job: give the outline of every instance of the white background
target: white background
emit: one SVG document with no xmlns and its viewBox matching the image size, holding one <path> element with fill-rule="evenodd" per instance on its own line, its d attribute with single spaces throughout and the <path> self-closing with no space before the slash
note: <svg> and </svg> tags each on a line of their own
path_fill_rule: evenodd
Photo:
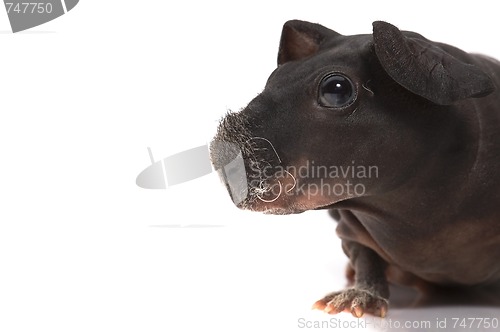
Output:
<svg viewBox="0 0 500 332">
<path fill-rule="evenodd" d="M 344 34 L 371 33 L 371 21 L 384 20 L 432 39 L 500 58 L 498 11 L 487 1 L 423 1 L 408 3 L 400 1 L 285 1 L 281 2 L 155 1 L 81 1 L 71 12 L 51 22 L 22 33 L 12 34 L 5 11 L 0 12 L 0 331 L 299 331 L 298 318 L 327 319 L 331 317 L 310 310 L 311 304 L 326 293 L 343 288 L 345 259 L 335 234 L 335 224 L 323 210 L 294 216 L 269 216 L 236 210 L 215 174 L 161 191 L 138 189 L 134 178 L 150 163 L 146 148 L 150 146 L 157 159 L 209 142 L 218 120 L 229 109 L 238 110 L 260 92 L 274 67 L 281 27 L 286 20 L 296 18 L 320 23 Z M 394 309 L 391 318 L 439 317 L 436 311 Z M 168 227 L 193 224 L 220 224 L 211 228 Z M 342 313 L 338 318 L 351 319 Z"/>
</svg>

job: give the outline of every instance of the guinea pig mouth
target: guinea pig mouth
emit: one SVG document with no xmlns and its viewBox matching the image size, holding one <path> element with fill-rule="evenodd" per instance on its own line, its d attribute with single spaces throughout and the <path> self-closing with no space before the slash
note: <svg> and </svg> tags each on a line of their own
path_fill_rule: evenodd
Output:
<svg viewBox="0 0 500 332">
<path fill-rule="evenodd" d="M 262 139 L 272 145 L 267 139 L 259 137 L 251 137 L 244 143 L 248 146 L 244 148 L 231 142 L 212 141 L 211 147 L 219 151 L 224 150 L 224 164 L 218 164 L 216 168 L 222 181 L 226 186 L 233 202 L 240 208 L 245 209 L 252 209 L 254 202 L 271 203 L 277 200 L 283 194 L 283 183 L 277 178 L 276 174 L 279 167 L 275 162 L 280 162 L 279 157 L 277 161 L 272 158 L 265 158 L 269 150 L 254 142 Z M 224 146 L 224 148 L 216 147 L 217 145 Z"/>
<path fill-rule="evenodd" d="M 267 139 L 260 137 L 254 137 L 250 140 L 262 140 L 271 146 L 262 152 L 268 155 L 274 152 L 274 156 L 263 159 L 248 159 L 246 164 L 247 169 L 248 193 L 247 199 L 242 202 L 239 207 L 246 209 L 255 210 L 257 205 L 263 206 L 266 211 L 269 210 L 268 205 L 276 201 L 286 194 L 293 190 L 296 184 L 296 180 L 294 176 L 283 167 L 281 165 L 281 160 L 272 143 Z M 285 183 L 284 179 L 290 177 L 293 179 L 293 184 Z"/>
<path fill-rule="evenodd" d="M 262 212 L 270 214 L 285 214 L 294 213 L 291 208 L 286 207 L 285 198 L 295 187 L 296 181 L 294 176 L 285 170 L 288 174 L 286 178 L 275 169 L 280 169 L 279 166 L 273 166 L 266 160 L 257 161 L 253 159 L 243 158 L 243 161 L 232 161 L 230 165 L 219 171 L 219 174 L 227 189 L 233 201 L 238 208 Z"/>
<path fill-rule="evenodd" d="M 226 186 L 233 202 L 240 208 L 254 210 L 256 205 L 260 205 L 276 201 L 284 192 L 283 184 L 276 176 L 282 162 L 272 142 L 266 138 L 253 135 L 250 124 L 242 113 L 229 113 L 221 120 L 215 137 L 210 145 L 210 151 L 212 162 L 217 170 L 222 181 Z"/>
</svg>

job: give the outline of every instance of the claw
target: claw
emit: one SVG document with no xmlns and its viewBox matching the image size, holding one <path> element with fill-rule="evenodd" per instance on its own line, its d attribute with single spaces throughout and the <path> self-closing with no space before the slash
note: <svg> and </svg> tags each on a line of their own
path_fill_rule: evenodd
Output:
<svg viewBox="0 0 500 332">
<path fill-rule="evenodd" d="M 312 308 L 313 309 L 322 310 L 322 311 L 326 308 L 326 304 L 321 300 L 316 301 L 313 305 Z"/>
<path fill-rule="evenodd" d="M 325 312 L 329 314 L 331 314 L 335 312 L 336 311 L 334 307 L 328 304 L 323 310 Z"/>
<path fill-rule="evenodd" d="M 385 305 L 381 306 L 380 311 L 380 316 L 381 318 L 385 318 L 387 314 L 388 309 L 387 306 L 388 305 L 383 304 Z"/>
<path fill-rule="evenodd" d="M 363 308 L 362 308 L 359 306 L 354 306 L 351 308 L 351 312 L 353 316 L 357 318 L 361 318 L 363 316 L 364 312 Z"/>
</svg>

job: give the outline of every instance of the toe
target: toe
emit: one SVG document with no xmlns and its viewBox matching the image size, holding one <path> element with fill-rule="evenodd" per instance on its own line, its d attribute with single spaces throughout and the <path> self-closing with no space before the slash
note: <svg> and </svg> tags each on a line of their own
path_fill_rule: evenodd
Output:
<svg viewBox="0 0 500 332">
<path fill-rule="evenodd" d="M 364 313 L 364 309 L 361 306 L 355 305 L 351 307 L 351 312 L 353 316 L 357 318 L 361 318 L 362 317 Z"/>
<path fill-rule="evenodd" d="M 380 310 L 379 308 L 380 312 L 379 315 L 381 318 L 385 318 L 387 314 L 388 309 L 388 305 L 384 300 L 380 306 Z"/>
<path fill-rule="evenodd" d="M 336 314 L 342 311 L 341 309 L 337 308 L 334 304 L 330 302 L 325 308 L 323 311 L 329 314 Z"/>
<path fill-rule="evenodd" d="M 323 311 L 326 308 L 327 304 L 323 299 L 317 301 L 313 304 L 312 309 L 315 309 Z"/>
</svg>

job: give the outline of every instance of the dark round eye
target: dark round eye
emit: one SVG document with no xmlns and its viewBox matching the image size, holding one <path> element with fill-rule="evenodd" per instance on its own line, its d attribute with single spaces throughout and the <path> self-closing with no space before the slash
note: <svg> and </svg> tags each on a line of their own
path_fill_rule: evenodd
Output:
<svg viewBox="0 0 500 332">
<path fill-rule="evenodd" d="M 320 84 L 319 91 L 319 102 L 322 106 L 329 107 L 339 108 L 344 107 L 348 105 L 354 101 L 355 97 L 355 89 L 352 83 L 346 76 L 336 73 L 335 74 L 331 74 L 323 78 Z"/>
</svg>

